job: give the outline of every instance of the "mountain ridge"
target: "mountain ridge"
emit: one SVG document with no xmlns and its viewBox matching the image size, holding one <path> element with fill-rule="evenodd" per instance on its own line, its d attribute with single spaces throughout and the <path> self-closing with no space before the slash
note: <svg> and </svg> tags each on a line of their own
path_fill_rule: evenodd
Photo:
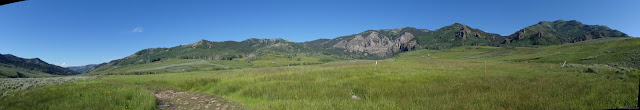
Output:
<svg viewBox="0 0 640 110">
<path fill-rule="evenodd" d="M 42 77 L 46 76 L 65 75 L 75 75 L 80 73 L 61 67 L 57 65 L 50 64 L 38 58 L 32 58 L 28 59 L 15 56 L 11 54 L 0 54 L 0 77 L 20 78 L 29 77 Z"/>
<path fill-rule="evenodd" d="M 274 56 L 280 58 L 290 58 L 304 56 L 330 56 L 337 59 L 380 59 L 389 57 L 401 52 L 409 51 L 419 49 L 445 49 L 453 47 L 469 45 L 472 46 L 494 46 L 498 47 L 511 46 L 556 45 L 566 43 L 570 43 L 594 39 L 613 37 L 630 37 L 619 31 L 600 25 L 586 25 L 574 20 L 568 21 L 558 20 L 553 22 L 543 21 L 525 28 L 508 36 L 504 36 L 494 33 L 490 33 L 459 23 L 455 23 L 435 30 L 421 29 L 410 27 L 391 29 L 367 30 L 360 33 L 337 37 L 332 39 L 320 39 L 302 42 L 292 42 L 281 38 L 267 39 L 262 39 L 252 38 L 241 41 L 216 41 L 200 40 L 194 43 L 167 48 L 154 48 L 144 49 L 124 58 L 97 65 L 95 68 L 87 70 L 87 72 L 93 72 L 134 64 L 141 64 L 148 63 L 170 59 L 192 59 L 225 60 L 243 59 L 249 62 L 260 59 L 264 56 Z"/>
<path fill-rule="evenodd" d="M 559 20 L 555 21 L 542 21 L 536 24 L 529 26 L 518 31 L 508 36 L 504 43 L 518 46 L 531 45 L 555 45 L 565 43 L 571 43 L 593 39 L 608 37 L 630 37 L 630 36 L 617 30 L 612 29 L 606 26 L 598 25 L 587 25 L 582 23 L 575 20 L 571 20 L 567 21 L 563 20 Z"/>
</svg>

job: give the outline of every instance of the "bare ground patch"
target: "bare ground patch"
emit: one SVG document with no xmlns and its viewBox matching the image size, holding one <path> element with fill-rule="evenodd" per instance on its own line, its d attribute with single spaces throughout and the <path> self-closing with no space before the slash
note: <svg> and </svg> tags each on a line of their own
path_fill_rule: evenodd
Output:
<svg viewBox="0 0 640 110">
<path fill-rule="evenodd" d="M 159 109 L 164 110 L 240 110 L 241 108 L 236 104 L 221 98 L 209 95 L 200 94 L 170 90 L 164 90 L 154 93 L 154 94 L 157 99 L 160 100 L 160 104 L 158 105 Z"/>
</svg>

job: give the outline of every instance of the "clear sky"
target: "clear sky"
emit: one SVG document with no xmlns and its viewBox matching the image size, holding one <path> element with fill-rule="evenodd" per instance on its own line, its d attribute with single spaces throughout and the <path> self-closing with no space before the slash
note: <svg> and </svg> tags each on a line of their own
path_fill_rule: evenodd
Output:
<svg viewBox="0 0 640 110">
<path fill-rule="evenodd" d="M 331 38 L 358 33 L 366 30 L 391 29 L 406 27 L 434 30 L 457 22 L 492 33 L 508 35 L 540 21 L 575 20 L 592 25 L 605 25 L 633 36 L 640 36 L 640 0 L 506 0 L 502 1 L 486 0 L 446 0 L 432 1 L 424 0 L 414 1 L 392 0 L 380 1 L 330 0 L 299 0 L 283 1 L 261 0 L 253 1 L 231 0 L 173 0 L 169 1 L 157 0 L 31 0 L 0 6 L 0 53 L 14 55 L 26 58 L 39 58 L 50 63 L 63 66 L 74 66 L 101 63 L 128 56 L 142 49 L 161 47 L 170 47 L 187 44 L 203 39 L 214 41 L 239 41 L 250 38 L 278 38 L 289 39 L 295 42 L 301 42 L 324 38 Z"/>
</svg>

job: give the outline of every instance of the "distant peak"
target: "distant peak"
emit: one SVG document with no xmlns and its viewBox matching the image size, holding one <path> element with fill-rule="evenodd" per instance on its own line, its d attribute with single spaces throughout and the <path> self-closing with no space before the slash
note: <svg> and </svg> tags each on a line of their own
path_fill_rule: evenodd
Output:
<svg viewBox="0 0 640 110">
<path fill-rule="evenodd" d="M 468 26 L 464 24 L 460 23 L 455 23 L 449 26 L 457 27 L 460 27 L 467 28 Z"/>
<path fill-rule="evenodd" d="M 202 39 L 202 40 L 197 41 L 199 42 L 210 42 L 208 40 Z"/>
<path fill-rule="evenodd" d="M 398 28 L 401 29 L 418 29 L 414 27 L 405 27 L 403 28 Z"/>
<path fill-rule="evenodd" d="M 581 23 L 579 21 L 575 20 L 555 20 L 557 21 L 553 21 L 553 23 L 562 23 L 566 22 L 573 23 Z M 541 21 L 544 22 L 548 22 L 546 21 Z"/>
<path fill-rule="evenodd" d="M 537 24 L 541 24 L 550 23 L 548 21 L 541 21 Z"/>
<path fill-rule="evenodd" d="M 189 44 L 189 46 L 193 46 L 191 47 L 202 45 L 206 43 L 209 43 L 210 41 L 202 39 L 203 40 L 200 40 L 194 43 Z"/>
<path fill-rule="evenodd" d="M 558 20 L 554 21 L 541 21 L 537 24 L 543 25 L 544 24 L 560 24 L 564 23 L 575 24 L 582 24 L 582 23 L 576 20 L 567 20 L 569 21 L 565 20 Z"/>
</svg>

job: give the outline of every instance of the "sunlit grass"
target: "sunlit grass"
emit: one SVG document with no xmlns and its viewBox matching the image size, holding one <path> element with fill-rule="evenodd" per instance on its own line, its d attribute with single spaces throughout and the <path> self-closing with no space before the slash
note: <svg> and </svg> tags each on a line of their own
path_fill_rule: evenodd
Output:
<svg viewBox="0 0 640 110">
<path fill-rule="evenodd" d="M 41 87 L 28 90 L 21 93 L 9 95 L 8 97 L 3 97 L 0 100 L 0 109 L 7 110 L 41 110 L 48 109 L 71 110 L 84 110 L 101 109 L 105 110 L 128 109 L 136 109 L 143 110 L 154 109 L 156 101 L 153 95 L 146 90 L 139 87 L 119 84 L 97 80 L 91 80 L 89 81 L 82 81 Z"/>
<path fill-rule="evenodd" d="M 308 108 L 325 109 L 449 109 L 471 108 L 500 109 L 516 108 L 525 109 L 578 109 L 611 108 L 634 106 L 637 102 L 638 84 L 636 78 L 626 78 L 620 79 L 610 74 L 602 74 L 584 73 L 585 68 L 560 68 L 559 64 L 494 61 L 487 61 L 487 72 L 484 72 L 484 62 L 478 61 L 448 60 L 419 59 L 409 60 L 399 59 L 395 61 L 384 61 L 375 66 L 373 61 L 340 62 L 321 65 L 233 70 L 134 76 L 122 76 L 106 77 L 106 81 L 121 82 L 154 87 L 167 88 L 199 92 L 222 96 L 241 103 L 253 109 L 304 109 Z M 361 100 L 352 100 L 351 95 L 359 96 Z"/>
<path fill-rule="evenodd" d="M 101 79 L 36 88 L 3 100 L 2 107 L 27 107 L 23 104 L 43 103 L 26 109 L 47 109 L 47 107 L 76 109 L 93 109 L 87 106 L 104 107 L 108 105 L 114 109 L 145 109 L 154 107 L 153 98 L 145 88 L 153 88 L 172 89 L 220 96 L 239 103 L 249 109 L 605 109 L 637 106 L 638 98 L 638 71 L 628 70 L 621 67 L 607 66 L 589 61 L 581 62 L 572 62 L 562 67 L 563 58 L 552 55 L 536 54 L 540 52 L 545 53 L 562 53 L 568 61 L 573 61 L 581 56 L 590 56 L 588 52 L 563 53 L 566 49 L 554 46 L 543 48 L 524 47 L 512 48 L 474 46 L 466 46 L 443 50 L 419 50 L 399 54 L 389 59 L 379 61 L 377 66 L 373 60 L 360 60 L 331 62 L 325 64 L 252 68 L 212 71 L 201 71 L 145 75 L 106 76 Z M 94 102 L 76 102 L 90 100 L 84 95 L 79 97 L 78 94 L 89 93 L 95 95 Z M 612 58 L 618 54 L 598 54 L 605 58 L 611 58 L 611 62 L 621 60 Z M 291 58 L 287 59 L 273 59 L 277 61 L 298 62 Z M 142 94 L 138 97 L 126 98 L 131 94 Z M 131 104 L 145 108 L 126 108 Z M 51 97 L 69 96 L 61 99 Z M 582 48 L 572 47 L 578 49 L 594 48 L 590 47 Z M 108 103 L 96 103 L 108 101 Z"/>
</svg>

